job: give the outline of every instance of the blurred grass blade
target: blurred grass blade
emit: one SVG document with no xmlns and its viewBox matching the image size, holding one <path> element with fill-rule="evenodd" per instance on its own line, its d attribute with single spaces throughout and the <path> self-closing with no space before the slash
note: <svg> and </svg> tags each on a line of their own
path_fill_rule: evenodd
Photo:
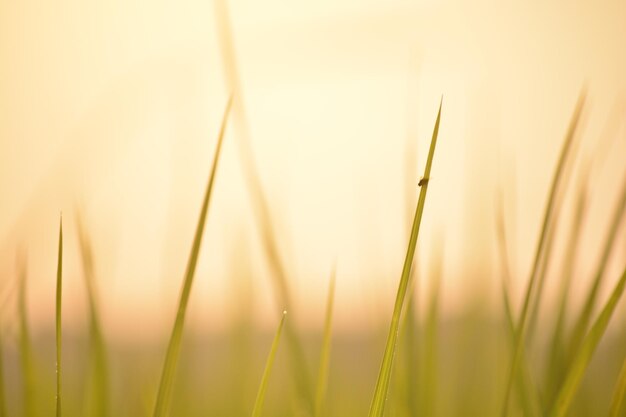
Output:
<svg viewBox="0 0 626 417">
<path fill-rule="evenodd" d="M 155 406 L 154 411 L 154 417 L 168 416 L 171 399 L 171 392 L 181 345 L 182 335 L 187 306 L 191 290 L 199 253 L 211 195 L 229 113 L 232 102 L 232 96 L 226 106 L 221 124 L 211 170 L 200 213 L 185 274 L 176 317 L 167 350 Z"/>
<path fill-rule="evenodd" d="M 335 291 L 336 269 L 333 267 L 328 293 L 324 330 L 321 353 L 316 393 L 315 412 L 315 417 L 321 417 L 328 384 L 328 373 L 332 333 L 332 321 L 334 298 Z"/>
<path fill-rule="evenodd" d="M 233 126 L 237 131 L 236 138 L 244 176 L 254 208 L 253 212 L 260 230 L 263 242 L 263 246 L 273 281 L 277 304 L 294 314 L 294 310 L 288 283 L 288 276 L 284 261 L 281 257 L 277 240 L 276 228 L 272 218 L 268 202 L 261 182 L 258 168 L 252 150 L 250 139 L 250 133 L 242 91 L 232 32 L 231 21 L 228 6 L 226 0 L 218 0 L 214 2 L 216 18 L 215 22 L 220 50 L 222 57 L 227 87 L 234 93 Z M 300 403 L 308 414 L 312 414 L 314 410 L 314 401 L 310 375 L 301 342 L 293 325 L 294 320 L 289 320 L 285 326 L 285 335 L 289 350 L 291 365 L 291 371 L 298 391 Z"/>
<path fill-rule="evenodd" d="M 622 183 L 622 187 L 618 202 L 613 214 L 612 220 L 609 225 L 608 234 L 604 240 L 605 244 L 598 263 L 591 290 L 587 294 L 584 306 L 577 321 L 576 321 L 569 345 L 570 349 L 570 356 L 576 352 L 586 331 L 597 300 L 598 295 L 605 272 L 612 250 L 619 235 L 620 226 L 626 214 L 626 175 Z"/>
<path fill-rule="evenodd" d="M 623 362 L 622 366 L 615 389 L 612 400 L 609 415 L 609 417 L 619 417 L 623 402 L 626 395 L 626 357 Z"/>
<path fill-rule="evenodd" d="M 523 354 L 525 343 L 526 325 L 535 285 L 546 239 L 547 233 L 552 217 L 553 208 L 561 180 L 562 175 L 575 135 L 585 101 L 585 95 L 583 91 L 580 96 L 573 114 L 563 145 L 555 171 L 544 215 L 543 222 L 534 258 L 533 265 L 525 294 L 521 312 L 516 330 L 515 343 L 511 364 L 506 384 L 502 409 L 501 417 L 508 417 L 508 409 L 511 391 Z"/>
<path fill-rule="evenodd" d="M 514 349 L 516 345 L 515 336 L 515 321 L 513 315 L 510 297 L 511 270 L 509 260 L 506 229 L 505 226 L 502 194 L 500 191 L 499 199 L 496 209 L 496 223 L 497 239 L 502 277 L 502 285 L 501 290 L 505 312 L 505 317 L 512 348 Z M 517 374 L 515 383 L 520 402 L 525 416 L 530 417 L 540 416 L 540 411 L 538 395 L 535 388 L 531 383 L 530 372 L 528 366 L 525 348 L 520 361 L 520 372 Z"/>
<path fill-rule="evenodd" d="M 557 320 L 549 343 L 548 358 L 545 371 L 546 389 L 544 396 L 547 404 L 552 404 L 558 386 L 562 381 L 566 366 L 564 357 L 565 353 L 564 336 L 568 301 L 570 296 L 571 282 L 578 252 L 583 223 L 585 218 L 588 201 L 588 166 L 582 169 L 581 180 L 577 194 L 575 207 L 564 256 L 561 277 L 561 286 L 558 292 Z"/>
<path fill-rule="evenodd" d="M 58 417 L 62 416 L 61 401 L 62 364 L 61 362 L 62 356 L 62 268 L 63 246 L 62 217 L 61 219 L 59 233 L 58 256 L 56 287 L 56 312 L 55 316 L 56 328 L 56 416 Z"/>
<path fill-rule="evenodd" d="M 567 413 L 572 400 L 578 388 L 582 378 L 593 355 L 597 346 L 605 333 L 606 329 L 626 286 L 626 269 L 624 269 L 607 302 L 589 332 L 584 339 L 573 361 L 569 367 L 566 378 L 560 390 L 554 405 L 549 415 L 551 417 L 565 417 Z"/>
<path fill-rule="evenodd" d="M 36 406 L 35 391 L 35 383 L 36 379 L 33 361 L 32 344 L 28 322 L 27 301 L 27 279 L 26 260 L 22 258 L 18 260 L 19 276 L 18 299 L 19 335 L 19 348 L 23 385 L 23 395 L 22 399 L 23 405 L 23 413 L 25 417 L 31 417 L 35 415 Z"/>
<path fill-rule="evenodd" d="M 369 413 L 369 417 L 382 417 L 384 412 L 385 403 L 393 366 L 393 362 L 397 341 L 399 324 L 403 309 L 404 299 L 406 294 L 421 221 L 424 209 L 425 201 L 435 148 L 437 140 L 441 115 L 442 102 L 440 104 L 432 137 L 424 174 L 420 182 L 421 187 L 409 242 L 398 289 L 386 345 L 376 386 Z"/>
<path fill-rule="evenodd" d="M 89 396 L 86 402 L 86 414 L 102 417 L 109 415 L 109 397 L 108 393 L 109 387 L 109 378 L 106 354 L 106 349 L 102 332 L 97 303 L 95 285 L 95 271 L 91 244 L 83 224 L 81 217 L 78 213 L 76 220 L 84 278 L 87 291 L 87 298 L 89 314 L 89 335 L 91 370 L 89 377 L 89 389 L 86 390 Z"/>
<path fill-rule="evenodd" d="M 257 395 L 252 413 L 252 417 L 259 417 L 261 414 L 264 402 L 269 379 L 275 358 L 287 312 L 283 310 L 283 314 L 273 341 L 271 347 L 266 363 L 262 378 Z"/>
<path fill-rule="evenodd" d="M 6 398 L 4 386 L 4 378 L 3 355 L 3 336 L 0 328 L 0 417 L 7 417 L 6 408 Z"/>
</svg>

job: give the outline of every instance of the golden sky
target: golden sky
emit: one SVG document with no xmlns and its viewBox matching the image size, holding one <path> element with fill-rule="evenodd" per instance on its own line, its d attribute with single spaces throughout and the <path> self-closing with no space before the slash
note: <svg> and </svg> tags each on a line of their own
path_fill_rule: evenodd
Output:
<svg viewBox="0 0 626 417">
<path fill-rule="evenodd" d="M 402 265 L 407 231 L 407 204 L 413 205 L 440 96 L 444 97 L 442 122 L 420 239 L 420 269 L 427 273 L 437 239 L 444 243 L 444 308 L 453 313 L 466 290 L 476 285 L 468 279 L 480 274 L 494 284 L 493 213 L 495 189 L 503 183 L 519 288 L 528 272 L 554 163 L 579 92 L 586 84 L 589 98 L 581 144 L 581 161 L 591 156 L 604 135 L 612 138 L 612 146 L 598 157 L 592 173 L 594 201 L 579 270 L 582 277 L 589 275 L 624 172 L 626 149 L 624 120 L 626 84 L 626 2 L 519 2 L 500 6 L 489 2 L 401 1 L 350 1 L 286 2 L 229 1 L 233 39 L 252 146 L 298 304 L 297 320 L 319 326 L 332 263 L 338 262 L 337 322 L 342 326 L 369 326 L 386 320 Z M 205 1 L 0 1 L 0 290 L 14 285 L 18 252 L 28 257 L 31 315 L 36 323 L 50 323 L 53 314 L 56 240 L 59 213 L 63 211 L 66 234 L 65 302 L 67 323 L 83 323 L 84 291 L 76 249 L 75 212 L 79 207 L 92 237 L 105 322 L 112 329 L 139 322 L 157 332 L 168 331 L 178 293 L 223 110 L 229 92 L 217 34 L 215 4 Z M 211 208 L 192 302 L 191 325 L 226 326 L 241 299 L 232 275 L 244 275 L 252 284 L 260 320 L 275 319 L 275 306 L 233 130 L 230 124 Z M 417 142 L 417 169 L 413 168 L 414 185 L 407 182 L 407 145 Z"/>
</svg>

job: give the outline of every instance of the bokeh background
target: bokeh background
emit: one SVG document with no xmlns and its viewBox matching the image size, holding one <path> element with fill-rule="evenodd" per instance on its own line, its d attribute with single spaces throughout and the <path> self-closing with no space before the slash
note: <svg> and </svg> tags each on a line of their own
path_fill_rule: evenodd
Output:
<svg viewBox="0 0 626 417">
<path fill-rule="evenodd" d="M 576 264 L 573 296 L 576 300 L 588 287 L 626 167 L 626 3 L 622 1 L 527 2 L 377 1 L 257 2 L 225 1 L 5 1 L 0 1 L 0 288 L 5 300 L 0 323 L 9 335 L 15 333 L 15 290 L 20 263 L 28 265 L 28 316 L 35 334 L 46 334 L 53 326 L 58 218 L 62 211 L 66 239 L 63 323 L 67 334 L 80 334 L 86 326 L 87 309 L 75 220 L 80 215 L 93 245 L 103 328 L 108 341 L 115 346 L 162 345 L 170 332 L 185 266 L 225 103 L 234 89 L 237 103 L 227 133 L 185 328 L 220 340 L 243 309 L 252 312 L 254 327 L 272 330 L 283 307 L 277 303 L 245 172 L 246 154 L 254 159 L 256 179 L 262 184 L 296 306 L 290 317 L 303 332 L 318 332 L 323 323 L 326 294 L 333 264 L 338 269 L 334 331 L 359 338 L 388 324 L 406 247 L 409 224 L 439 102 L 443 95 L 442 122 L 418 248 L 418 299 L 427 295 L 435 258 L 443 257 L 440 312 L 444 321 L 463 316 L 480 294 L 481 306 L 496 317 L 501 314 L 495 207 L 502 196 L 513 267 L 513 303 L 517 310 L 529 272 L 553 170 L 580 90 L 588 92 L 572 177 L 582 165 L 590 164 L 590 205 Z M 626 258 L 626 234 L 622 224 L 606 280 L 613 283 Z M 567 226 L 573 208 L 572 184 L 559 215 Z M 568 233 L 557 233 L 555 254 L 562 253 Z M 546 304 L 559 283 L 548 279 Z M 612 326 L 620 330 L 626 313 L 622 302 L 620 317 Z"/>
</svg>

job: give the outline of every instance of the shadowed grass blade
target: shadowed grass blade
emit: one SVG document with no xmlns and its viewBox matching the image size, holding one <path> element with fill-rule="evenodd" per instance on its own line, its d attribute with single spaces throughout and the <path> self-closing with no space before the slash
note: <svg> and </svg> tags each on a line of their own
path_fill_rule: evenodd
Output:
<svg viewBox="0 0 626 417">
<path fill-rule="evenodd" d="M 569 345 L 570 349 L 570 356 L 576 352 L 586 331 L 593 312 L 601 285 L 610 256 L 616 240 L 619 235 L 620 225 L 626 214 L 626 176 L 622 183 L 621 193 L 610 224 L 609 223 L 608 235 L 604 240 L 605 244 L 599 260 L 591 290 L 589 291 L 583 308 L 573 330 Z"/>
<path fill-rule="evenodd" d="M 154 417 L 168 416 L 171 399 L 171 392 L 179 355 L 186 312 L 198 258 L 211 195 L 227 122 L 232 100 L 232 96 L 228 102 L 223 116 L 211 170 L 200 213 L 188 262 L 184 278 L 177 314 L 167 350 L 154 411 Z"/>
<path fill-rule="evenodd" d="M 322 417 L 322 411 L 327 389 L 329 364 L 332 333 L 332 320 L 335 288 L 336 270 L 333 269 L 329 286 L 326 310 L 324 330 L 321 353 L 320 356 L 320 364 L 317 383 L 315 409 L 315 417 Z"/>
<path fill-rule="evenodd" d="M 564 168 L 573 142 L 582 111 L 586 95 L 582 92 L 577 104 L 566 135 L 555 171 L 544 215 L 543 222 L 536 250 L 532 269 L 528 283 L 518 324 L 516 329 L 515 346 L 506 385 L 501 416 L 508 417 L 508 408 L 511 391 L 523 354 L 525 342 L 526 326 L 529 310 L 534 292 L 535 283 L 537 278 L 546 239 L 547 233 L 552 217 L 553 208 Z"/>
<path fill-rule="evenodd" d="M 90 386 L 87 392 L 89 396 L 86 402 L 87 414 L 103 417 L 108 415 L 109 398 L 108 391 L 109 378 L 104 339 L 101 328 L 96 296 L 95 281 L 95 271 L 91 244 L 80 216 L 78 214 L 76 220 L 80 249 L 83 271 L 87 293 L 87 298 L 89 314 L 89 334 L 91 369 L 89 380 Z"/>
<path fill-rule="evenodd" d="M 369 413 L 369 417 L 383 417 L 384 408 L 393 366 L 393 361 L 398 335 L 399 324 L 402 313 L 404 301 L 406 294 L 421 221 L 424 209 L 426 195 L 439 128 L 441 113 L 442 103 L 440 103 L 432 137 L 424 174 L 419 184 L 421 187 L 404 264 L 395 303 L 386 345 L 374 394 Z"/>
<path fill-rule="evenodd" d="M 626 268 L 622 274 L 612 292 L 610 297 L 587 335 L 583 341 L 573 361 L 569 367 L 565 380 L 560 390 L 554 405 L 549 415 L 551 417 L 565 417 L 574 395 L 578 388 L 581 380 L 594 353 L 596 348 L 604 334 L 613 313 L 624 291 L 626 284 Z"/>
<path fill-rule="evenodd" d="M 619 417 L 622 406 L 623 401 L 626 394 L 626 359 L 625 357 L 618 379 L 613 396 L 609 413 L 609 417 Z"/>
<path fill-rule="evenodd" d="M 62 311 L 62 267 L 63 245 L 62 218 L 61 217 L 59 233 L 58 256 L 56 288 L 56 312 L 55 316 L 56 328 L 56 405 L 56 416 L 59 417 L 62 415 L 61 402 L 61 395 L 62 389 L 61 385 L 62 379 Z"/>
<path fill-rule="evenodd" d="M 252 417 L 260 417 L 265 399 L 265 396 L 269 379 L 275 358 L 287 312 L 283 310 L 283 314 L 273 341 L 266 363 L 258 393 L 255 402 L 252 414 Z"/>
</svg>

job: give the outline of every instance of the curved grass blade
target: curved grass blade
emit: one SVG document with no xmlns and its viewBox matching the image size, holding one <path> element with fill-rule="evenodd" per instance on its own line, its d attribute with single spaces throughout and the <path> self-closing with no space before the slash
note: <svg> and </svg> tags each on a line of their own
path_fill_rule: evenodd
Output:
<svg viewBox="0 0 626 417">
<path fill-rule="evenodd" d="M 551 417 L 565 417 L 582 378 L 593 355 L 597 346 L 605 332 L 610 320 L 623 293 L 626 285 L 626 267 L 612 292 L 610 297 L 589 332 L 584 339 L 573 361 L 569 367 L 567 375 L 549 415 Z"/>
<path fill-rule="evenodd" d="M 508 417 L 508 409 L 511 391 L 523 354 L 526 337 L 526 327 L 529 310 L 540 265 L 548 230 L 549 225 L 552 218 L 553 208 L 564 168 L 567 161 L 581 115 L 586 95 L 582 92 L 577 104 L 566 135 L 555 171 L 546 207 L 541 230 L 539 237 L 529 281 L 526 290 L 518 325 L 516 329 L 515 346 L 506 385 L 501 416 Z"/>
<path fill-rule="evenodd" d="M 90 385 L 89 396 L 87 403 L 87 414 L 102 417 L 109 415 L 109 377 L 106 353 L 106 348 L 101 328 L 101 323 L 97 304 L 95 284 L 95 271 L 91 244 L 83 224 L 81 217 L 78 213 L 76 220 L 83 271 L 87 293 L 87 297 L 89 313 L 89 338 L 91 361 Z"/>
<path fill-rule="evenodd" d="M 609 413 L 609 417 L 619 417 L 623 402 L 624 398 L 626 395 L 626 359 L 625 357 L 618 379 L 613 396 Z"/>
<path fill-rule="evenodd" d="M 232 96 L 228 102 L 223 116 L 211 170 L 200 213 L 188 262 L 185 274 L 176 317 L 167 350 L 155 406 L 153 417 L 162 417 L 168 415 L 171 398 L 172 387 L 179 355 L 186 312 L 198 258 L 211 195 L 227 122 L 232 102 Z"/>
<path fill-rule="evenodd" d="M 55 316 L 56 328 L 56 405 L 56 416 L 61 417 L 62 413 L 61 404 L 61 396 L 62 388 L 61 384 L 62 380 L 62 313 L 62 267 L 63 245 L 62 217 L 61 218 L 59 232 L 58 257 L 56 287 L 56 312 Z"/>
<path fill-rule="evenodd" d="M 320 364 L 317 383 L 315 409 L 315 417 L 322 417 L 322 410 L 327 390 L 328 374 L 332 333 L 332 321 L 334 298 L 335 290 L 336 270 L 333 269 L 329 286 L 326 310 L 324 330 L 320 360 Z"/>
<path fill-rule="evenodd" d="M 399 324 L 402 313 L 404 301 L 406 294 L 421 221 L 424 209 L 426 195 L 439 128 L 440 123 L 442 103 L 440 103 L 432 137 L 424 174 L 420 182 L 421 187 L 413 224 L 401 277 L 395 303 L 385 350 L 374 394 L 369 413 L 369 417 L 382 417 L 384 410 L 391 375 L 393 366 L 393 362 L 398 335 Z"/>
<path fill-rule="evenodd" d="M 611 223 L 609 225 L 608 234 L 605 240 L 605 244 L 599 260 L 591 290 L 589 291 L 583 308 L 573 330 L 569 345 L 571 349 L 570 356 L 576 352 L 586 331 L 597 300 L 598 295 L 608 262 L 620 230 L 620 225 L 626 215 L 626 176 L 622 183 L 622 187 L 619 199 L 614 211 Z"/>
<path fill-rule="evenodd" d="M 283 310 L 283 314 L 273 341 L 271 347 L 261 381 L 252 414 L 252 417 L 260 417 L 265 399 L 265 396 L 269 379 L 275 358 L 287 312 Z"/>
<path fill-rule="evenodd" d="M 33 363 L 33 350 L 28 321 L 27 302 L 27 277 L 26 260 L 22 258 L 18 261 L 19 275 L 18 300 L 19 336 L 19 347 L 21 367 L 23 378 L 23 412 L 25 417 L 31 417 L 35 415 L 36 408 L 35 389 L 35 380 L 36 382 L 35 369 Z"/>
<path fill-rule="evenodd" d="M 234 127 L 238 129 L 237 142 L 244 176 L 254 208 L 253 212 L 257 219 L 263 242 L 263 247 L 271 272 L 277 304 L 293 313 L 293 306 L 291 294 L 288 283 L 288 276 L 284 260 L 280 254 L 276 234 L 275 224 L 272 218 L 269 205 L 260 179 L 259 170 L 250 145 L 250 132 L 244 103 L 241 96 L 242 91 L 232 32 L 231 21 L 226 0 L 219 0 L 214 2 L 217 17 L 216 22 L 217 34 L 222 57 L 227 86 L 235 94 L 233 111 Z M 310 375 L 301 341 L 293 325 L 294 320 L 289 320 L 285 326 L 285 335 L 288 346 L 292 373 L 301 404 L 310 415 L 314 413 L 314 401 Z"/>
</svg>

